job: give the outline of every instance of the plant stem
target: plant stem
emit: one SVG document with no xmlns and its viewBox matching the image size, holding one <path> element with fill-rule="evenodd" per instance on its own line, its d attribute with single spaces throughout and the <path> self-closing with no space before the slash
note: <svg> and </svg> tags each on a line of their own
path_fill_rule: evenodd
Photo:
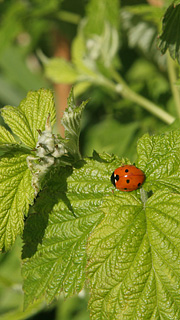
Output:
<svg viewBox="0 0 180 320">
<path fill-rule="evenodd" d="M 175 64 L 171 57 L 170 58 L 170 54 L 168 54 L 167 57 L 168 71 L 170 83 L 171 88 L 175 103 L 175 105 L 177 113 L 178 118 L 180 118 L 180 96 L 179 91 L 175 84 L 175 83 L 177 80 L 175 68 Z"/>
<path fill-rule="evenodd" d="M 146 191 L 142 188 L 140 190 L 141 201 L 143 202 L 144 208 L 145 208 L 146 201 L 148 200 L 148 196 Z"/>
<path fill-rule="evenodd" d="M 111 70 L 113 77 L 118 83 L 120 85 L 119 88 L 116 84 L 116 92 L 117 92 L 122 95 L 121 96 L 130 100 L 140 105 L 145 109 L 156 116 L 163 121 L 168 124 L 172 124 L 170 123 L 174 122 L 175 118 L 158 106 L 154 103 L 147 99 L 143 97 L 129 88 L 128 86 L 118 73 L 114 70 Z"/>
<path fill-rule="evenodd" d="M 66 22 L 74 24 L 78 24 L 81 18 L 81 16 L 77 14 L 62 10 L 63 11 L 61 11 L 55 16 L 59 19 Z"/>
</svg>

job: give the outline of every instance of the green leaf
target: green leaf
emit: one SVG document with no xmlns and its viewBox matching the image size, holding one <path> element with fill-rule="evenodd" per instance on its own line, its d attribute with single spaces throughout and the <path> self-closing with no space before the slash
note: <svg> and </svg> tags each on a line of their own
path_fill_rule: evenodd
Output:
<svg viewBox="0 0 180 320">
<path fill-rule="evenodd" d="M 3 105 L 9 104 L 16 105 L 23 99 L 24 95 L 22 92 L 22 90 L 18 90 L 16 84 L 11 82 L 11 78 L 4 74 L 3 74 L 1 75 L 0 76 L 0 92 L 1 100 Z"/>
<path fill-rule="evenodd" d="M 80 126 L 82 114 L 84 108 L 88 101 L 84 102 L 79 106 L 76 106 L 74 100 L 73 91 L 72 89 L 68 99 L 68 107 L 65 111 L 63 117 L 61 121 L 65 129 L 65 136 L 68 141 L 69 142 L 65 145 L 68 150 L 76 159 L 81 158 L 79 151 L 79 144 Z"/>
<path fill-rule="evenodd" d="M 89 84 L 96 83 L 100 84 L 104 81 L 102 75 L 103 74 L 111 76 L 109 69 L 110 65 L 116 66 L 120 64 L 116 55 L 118 50 L 119 44 L 119 40 L 118 31 L 109 24 L 104 22 L 102 34 L 100 35 L 93 34 L 86 38 L 84 34 L 84 29 L 81 29 L 78 35 L 75 39 L 72 46 L 72 60 L 77 69 L 79 73 L 78 82 L 82 81 L 85 82 L 89 81 Z"/>
<path fill-rule="evenodd" d="M 29 124 L 23 112 L 18 108 L 10 106 L 7 106 L 2 109 L 1 113 L 4 120 L 9 126 L 13 132 L 13 133 L 17 135 L 25 145 L 31 148 L 34 148 L 36 144 L 31 130 L 29 126 Z"/>
<path fill-rule="evenodd" d="M 104 80 L 102 76 L 103 72 L 104 72 L 107 78 L 107 73 L 110 74 L 109 69 L 112 65 L 117 67 L 119 63 L 118 59 L 116 55 L 119 47 L 119 37 L 118 33 L 119 17 L 119 4 L 117 0 L 113 1 L 110 5 L 108 1 L 101 0 L 97 1 L 92 0 L 88 3 L 87 10 L 87 18 L 85 22 L 79 30 L 78 35 L 73 42 L 72 49 L 72 61 L 76 67 L 79 73 L 78 82 L 82 81 L 89 82 L 90 86 L 94 83 L 104 85 Z M 101 12 L 101 15 L 98 13 Z"/>
<path fill-rule="evenodd" d="M 126 7 L 122 8 L 122 12 L 124 10 L 129 12 L 134 15 L 136 15 L 140 17 L 140 20 L 143 20 L 147 22 L 151 22 L 151 25 L 157 26 L 157 28 L 160 24 L 161 18 L 162 18 L 163 10 L 164 8 L 151 5 L 147 4 L 136 4 L 128 6 L 124 6 Z"/>
<path fill-rule="evenodd" d="M 104 23 L 104 28 L 102 34 L 98 36 L 97 35 L 93 35 L 89 38 L 87 39 L 86 44 L 87 49 L 86 56 L 86 60 L 84 57 L 84 60 L 88 66 L 95 70 L 99 68 L 99 72 L 102 73 L 104 72 L 107 77 L 107 72 L 109 73 L 109 77 L 111 76 L 110 71 L 107 69 L 111 66 L 109 65 L 114 65 L 117 67 L 119 64 L 118 60 L 116 56 L 118 50 L 119 44 L 119 38 L 118 31 L 109 24 L 108 23 Z M 95 61 L 96 63 L 96 68 L 95 65 Z"/>
<path fill-rule="evenodd" d="M 31 173 L 28 168 L 26 160 L 28 153 L 14 150 L 12 153 L 7 153 L 0 158 L 0 224 L 0 248 L 5 248 L 5 250 L 9 249 L 14 242 L 18 234 L 22 234 L 24 226 L 24 215 L 27 215 L 29 207 L 29 204 L 32 204 L 34 197 L 34 191 L 31 185 L 31 180 L 32 178 Z"/>
<path fill-rule="evenodd" d="M 28 93 L 27 97 L 21 102 L 19 108 L 8 106 L 4 107 L 1 112 L 5 122 L 9 125 L 14 134 L 16 134 L 25 145 L 31 148 L 35 148 L 38 137 L 38 130 L 43 131 L 49 114 L 51 115 L 51 123 L 54 124 L 56 119 L 55 112 L 54 101 L 52 91 L 44 89 L 40 89 L 40 90 Z"/>
<path fill-rule="evenodd" d="M 107 22 L 116 29 L 118 29 L 119 23 L 119 9 L 120 11 L 119 5 L 119 1 L 117 0 L 112 1 L 114 2 L 109 2 L 109 0 L 100 0 L 98 1 L 94 0 L 90 0 L 87 6 L 87 16 L 88 20 L 85 27 L 86 31 L 89 35 L 96 34 L 100 34 L 103 32 L 104 28 L 104 23 Z"/>
<path fill-rule="evenodd" d="M 9 305 L 8 308 L 6 310 L 10 311 L 5 313 L 6 314 L 1 314 L 1 320 L 21 320 L 28 319 L 32 318 L 41 312 L 43 313 L 45 312 L 45 308 L 47 307 L 43 301 L 39 301 L 35 303 L 28 308 L 24 311 L 23 308 L 23 293 L 21 297 L 20 298 L 20 294 L 16 288 L 16 301 L 17 299 L 19 302 L 19 307 L 17 308 L 11 308 L 11 311 Z M 12 295 L 8 295 L 7 300 L 13 299 Z M 12 287 L 12 291 L 15 291 L 15 289 L 13 288 Z M 18 286 L 16 285 L 13 286 L 16 287 Z M 20 300 L 21 298 L 21 302 Z M 20 289 L 19 290 L 20 292 Z"/>
<path fill-rule="evenodd" d="M 14 3 L 10 3 L 12 4 L 8 6 L 5 14 L 1 14 L 1 20 L 0 39 L 1 39 L 0 44 L 0 55 L 4 49 L 5 48 L 9 46 L 9 45 L 14 39 L 22 30 L 22 20 L 21 18 L 24 13 L 24 3 L 17 1 L 19 2 Z"/>
<path fill-rule="evenodd" d="M 176 6 L 175 4 L 170 5 L 165 13 L 163 20 L 163 30 L 160 36 L 159 37 L 159 41 L 158 45 L 161 50 L 161 52 L 164 54 L 169 48 L 169 52 L 172 58 L 173 59 L 177 59 L 177 60 L 180 65 L 180 41 L 179 37 L 180 23 L 180 18 L 179 20 L 180 12 L 180 7 L 179 0 Z"/>
<path fill-rule="evenodd" d="M 167 93 L 169 90 L 169 82 L 167 78 L 163 75 L 159 73 L 159 71 L 156 67 L 152 65 L 152 62 L 150 62 L 144 59 L 137 59 L 134 63 L 133 65 L 128 72 L 127 77 L 127 79 L 129 83 L 131 82 L 134 87 L 138 86 L 140 91 L 140 88 L 142 93 L 143 88 L 146 87 L 148 91 L 147 90 L 147 94 L 151 96 L 153 100 L 157 101 L 162 95 Z"/>
<path fill-rule="evenodd" d="M 97 77 L 96 70 L 92 70 L 92 63 L 89 65 L 85 58 L 86 54 L 86 47 L 85 40 L 82 34 L 82 32 L 80 32 L 75 38 L 72 44 L 72 61 L 79 73 L 80 74 L 79 81 L 92 81 L 92 79 Z"/>
<path fill-rule="evenodd" d="M 88 159 L 78 162 L 72 173 L 71 167 L 61 168 L 55 171 L 43 192 L 41 192 L 35 208 L 35 214 L 30 216 L 27 222 L 24 234 L 24 240 L 25 244 L 23 256 L 25 258 L 23 269 L 25 300 L 25 306 L 44 295 L 49 303 L 62 292 L 68 296 L 80 291 L 83 287 L 85 279 L 86 253 L 86 244 L 90 233 L 95 226 L 102 218 L 102 212 L 98 210 L 104 194 L 112 194 L 112 185 L 110 181 L 110 177 L 113 170 L 122 162 L 117 158 L 113 158 L 107 155 L 101 156 L 94 154 L 94 159 Z"/>
<path fill-rule="evenodd" d="M 48 60 L 48 61 L 45 65 L 45 70 L 47 77 L 53 81 L 58 83 L 62 83 L 73 84 L 77 79 L 79 75 L 79 74 L 75 69 L 71 63 L 61 58 L 55 58 Z"/>
<path fill-rule="evenodd" d="M 22 241 L 20 237 L 18 237 L 10 251 L 5 253 L 1 253 L 0 258 L 0 289 L 1 287 L 0 294 L 0 303 L 1 317 L 0 315 L 1 320 L 21 320 L 29 318 L 38 312 L 45 307 L 45 303 L 39 302 L 30 306 L 24 313 L 23 308 L 23 302 L 24 298 L 22 288 L 21 265 Z"/>
<path fill-rule="evenodd" d="M 132 140 L 139 126 L 139 122 L 132 122 L 128 124 L 122 124 L 120 125 L 118 121 L 108 118 L 104 120 L 93 126 L 89 130 L 87 129 L 84 139 L 85 143 L 84 150 L 84 154 L 90 155 L 94 149 L 100 152 L 104 152 L 113 153 L 119 156 L 124 155 L 127 151 L 130 145 L 132 145 Z M 121 142 L 119 145 L 119 137 L 121 137 Z"/>
<path fill-rule="evenodd" d="M 62 4 L 63 0 L 54 0 L 50 1 L 46 0 L 36 0 L 32 2 L 33 6 L 33 17 L 35 17 L 39 19 L 43 19 L 45 17 L 49 15 L 54 15 L 52 14 L 57 13 L 58 9 L 59 11 L 61 7 L 61 2 Z M 50 21 L 48 21 L 48 24 L 50 24 Z"/>
<path fill-rule="evenodd" d="M 13 144 L 17 143 L 13 136 L 12 135 L 4 126 L 0 126 L 0 144 Z"/>
<path fill-rule="evenodd" d="M 136 8 L 126 7 L 121 10 L 121 14 L 122 28 L 128 41 L 128 45 L 132 48 L 136 48 L 141 51 L 146 58 L 151 61 L 155 61 L 159 66 L 164 68 L 165 62 L 165 57 L 163 58 L 161 53 L 157 48 L 157 40 L 158 28 L 155 22 L 151 19 L 147 19 L 146 15 L 140 9 L 138 10 L 139 4 Z M 158 12 L 159 12 L 159 8 L 153 7 Z M 150 7 L 149 5 L 145 7 Z M 152 12 L 152 17 L 154 14 Z M 157 20 L 157 16 L 156 18 L 155 20 Z M 149 12 L 150 15 L 150 9 Z"/>
<path fill-rule="evenodd" d="M 20 100 L 21 102 L 21 97 L 25 98 L 24 97 L 27 92 L 31 89 L 32 91 L 40 88 L 44 88 L 48 86 L 48 84 L 42 76 L 36 72 L 31 71 L 28 65 L 24 55 L 24 51 L 22 47 L 11 43 L 3 52 L 1 56 L 0 63 L 0 67 L 2 70 L 1 74 L 9 81 L 14 92 L 16 88 L 16 96 L 19 91 L 20 97 L 19 95 L 18 104 Z M 15 101 L 13 101 L 13 106 L 15 105 Z M 11 100 L 8 100 L 9 105 Z M 12 92 L 8 95 L 11 96 Z M 13 62 L 16 61 L 16 63 Z M 23 80 L 26 79 L 26 81 Z"/>
<path fill-rule="evenodd" d="M 180 316 L 180 295 L 179 291 L 180 279 L 180 247 L 179 243 L 180 231 L 180 195 L 160 191 L 149 198 L 145 205 L 133 194 L 117 193 L 106 198 L 102 206 L 105 216 L 101 223 L 94 230 L 90 237 L 88 245 L 88 259 L 89 261 L 87 270 L 90 281 L 91 292 L 90 307 L 92 320 L 102 320 L 118 319 L 127 320 L 174 319 L 178 320 Z"/>
<path fill-rule="evenodd" d="M 75 83 L 74 90 L 74 94 L 75 98 L 81 95 L 87 91 L 91 85 L 91 83 L 87 81 L 82 81 L 84 82 L 80 82 L 76 84 Z"/>
<path fill-rule="evenodd" d="M 146 212 L 147 222 L 147 230 L 151 247 L 152 259 L 152 265 L 154 269 L 156 283 L 157 301 L 157 305 L 162 318 L 166 319 L 180 319 L 180 295 L 178 290 L 180 283 L 180 260 L 179 256 L 180 246 L 179 240 L 180 236 L 180 195 L 166 192 L 159 192 L 149 199 L 146 206 L 147 208 Z"/>
<path fill-rule="evenodd" d="M 145 190 L 155 192 L 156 190 L 168 188 L 171 191 L 176 192 L 180 192 L 180 130 L 173 131 L 151 137 L 146 133 L 138 142 L 137 148 L 138 158 L 137 166 L 141 168 L 145 172 L 146 176 L 146 180 L 144 186 Z"/>
</svg>

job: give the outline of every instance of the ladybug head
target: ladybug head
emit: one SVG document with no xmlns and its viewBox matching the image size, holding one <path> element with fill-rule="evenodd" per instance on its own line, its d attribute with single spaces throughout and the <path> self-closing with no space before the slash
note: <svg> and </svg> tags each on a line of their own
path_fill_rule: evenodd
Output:
<svg viewBox="0 0 180 320">
<path fill-rule="evenodd" d="M 119 176 L 113 172 L 111 176 L 111 182 L 116 188 L 116 184 L 119 179 Z"/>
</svg>

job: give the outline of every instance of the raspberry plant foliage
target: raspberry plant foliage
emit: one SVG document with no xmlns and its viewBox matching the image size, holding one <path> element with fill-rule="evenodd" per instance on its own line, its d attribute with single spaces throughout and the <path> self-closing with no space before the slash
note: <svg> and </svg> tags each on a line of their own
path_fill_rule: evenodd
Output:
<svg viewBox="0 0 180 320">
<path fill-rule="evenodd" d="M 89 305 L 92 319 L 180 319 L 180 294 L 179 290 L 180 278 L 180 261 L 179 257 L 180 241 L 180 202 L 179 187 L 180 183 L 179 154 L 180 132 L 178 130 L 155 136 L 144 135 L 138 142 L 138 159 L 137 164 L 146 174 L 146 181 L 141 191 L 126 193 L 117 191 L 112 195 L 104 198 L 101 208 L 104 213 L 104 217 L 101 222 L 90 236 L 88 244 L 88 264 L 87 271 L 90 279 L 91 297 Z"/>
<path fill-rule="evenodd" d="M 62 294 L 68 297 L 88 286 L 91 292 L 89 306 L 91 319 L 130 319 L 180 319 L 180 258 L 180 192 L 180 129 L 153 136 L 145 135 L 138 141 L 136 165 L 146 173 L 146 180 L 142 189 L 131 192 L 112 191 L 110 176 L 114 169 L 124 163 L 130 163 L 129 159 L 120 159 L 114 155 L 93 153 L 92 157 L 82 159 L 79 150 L 80 122 L 85 103 L 78 107 L 74 104 L 72 92 L 68 101 L 68 107 L 62 120 L 65 127 L 65 139 L 53 133 L 52 128 L 55 121 L 55 111 L 52 91 L 42 89 L 35 92 L 30 92 L 18 108 L 8 106 L 3 108 L 2 115 L 15 136 L 0 126 L 0 140 L 3 153 L 0 160 L 1 215 L 1 248 L 7 250 L 11 247 L 17 236 L 22 235 L 24 244 L 22 255 L 23 265 L 22 272 L 24 280 L 25 308 L 35 301 L 44 299 L 49 303 Z M 24 215 L 27 217 L 24 228 Z"/>
<path fill-rule="evenodd" d="M 162 32 L 159 37 L 159 42 L 158 44 L 161 51 L 164 54 L 168 48 L 171 57 L 175 60 L 176 59 L 180 65 L 180 44 L 179 37 L 180 23 L 179 19 L 180 11 L 180 1 L 178 0 L 177 0 L 172 2 L 172 3 L 167 9 L 164 15 L 163 20 L 163 28 Z"/>
<path fill-rule="evenodd" d="M 18 108 L 10 106 L 7 106 L 3 108 L 1 113 L 5 121 L 17 137 L 17 141 L 2 125 L 0 128 L 0 143 L 1 147 L 4 152 L 0 161 L 0 183 L 1 197 L 0 242 L 1 249 L 5 248 L 5 250 L 9 249 L 14 242 L 18 234 L 22 234 L 24 223 L 24 216 L 28 215 L 29 205 L 33 205 L 34 194 L 34 190 L 32 186 L 32 173 L 28 168 L 26 159 L 34 153 L 32 149 L 36 147 L 36 142 L 38 139 L 38 133 L 37 129 L 44 130 L 46 119 L 49 113 L 51 114 L 52 123 L 55 123 L 55 112 L 53 98 L 52 94 L 47 90 L 42 89 L 37 92 L 29 92 L 26 99 L 22 101 Z"/>
</svg>

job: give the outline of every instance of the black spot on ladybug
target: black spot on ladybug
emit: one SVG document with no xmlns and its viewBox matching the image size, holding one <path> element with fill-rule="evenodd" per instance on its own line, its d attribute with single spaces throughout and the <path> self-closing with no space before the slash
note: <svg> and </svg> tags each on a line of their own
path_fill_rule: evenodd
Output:
<svg viewBox="0 0 180 320">
<path fill-rule="evenodd" d="M 131 181 L 128 179 L 127 178 L 126 183 L 129 183 Z"/>
<path fill-rule="evenodd" d="M 129 170 L 127 169 L 125 169 L 125 172 L 129 172 Z"/>
<path fill-rule="evenodd" d="M 141 183 L 138 183 L 138 187 L 141 186 Z"/>
<path fill-rule="evenodd" d="M 124 190 L 127 190 L 127 188 L 124 188 Z"/>
</svg>

